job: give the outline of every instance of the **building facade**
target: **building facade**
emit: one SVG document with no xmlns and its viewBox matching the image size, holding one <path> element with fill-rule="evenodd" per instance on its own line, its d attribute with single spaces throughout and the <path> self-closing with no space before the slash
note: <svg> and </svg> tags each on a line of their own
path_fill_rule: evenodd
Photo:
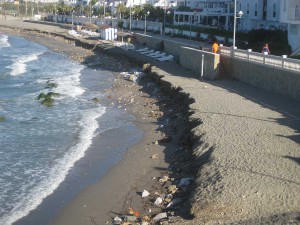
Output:
<svg viewBox="0 0 300 225">
<path fill-rule="evenodd" d="M 288 40 L 293 52 L 296 54 L 300 54 L 300 0 L 281 0 L 280 11 L 280 22 L 287 25 L 288 35 Z"/>
</svg>

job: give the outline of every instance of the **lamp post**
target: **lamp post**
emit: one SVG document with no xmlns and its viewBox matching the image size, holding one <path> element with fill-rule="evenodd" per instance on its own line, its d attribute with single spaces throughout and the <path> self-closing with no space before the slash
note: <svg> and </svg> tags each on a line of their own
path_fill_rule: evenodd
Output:
<svg viewBox="0 0 300 225">
<path fill-rule="evenodd" d="M 240 10 L 237 17 L 236 12 L 236 1 L 238 0 L 234 0 L 234 25 L 233 30 L 234 28 L 233 33 L 233 47 L 237 47 L 235 46 L 236 38 L 236 20 L 237 18 L 241 18 L 243 14 L 242 10 L 241 12 Z"/>
<path fill-rule="evenodd" d="M 92 12 L 91 7 L 92 1 L 90 0 L 89 8 L 90 10 L 89 9 L 90 13 L 90 22 L 91 24 L 91 20 L 92 14 L 91 16 Z"/>
<path fill-rule="evenodd" d="M 73 29 L 73 15 L 74 11 L 72 11 L 72 31 Z"/>
<path fill-rule="evenodd" d="M 132 20 L 132 14 L 131 9 L 132 11 L 131 1 L 130 3 L 130 17 L 129 18 L 130 22 L 129 27 L 131 32 Z"/>
<path fill-rule="evenodd" d="M 104 21 L 105 19 L 105 6 L 106 8 L 105 0 L 104 1 L 103 5 L 104 15 Z"/>
<path fill-rule="evenodd" d="M 150 12 L 148 10 L 146 14 L 145 12 L 145 28 L 144 35 L 146 35 L 147 24 L 146 23 L 147 19 L 146 21 L 147 15 L 149 16 Z"/>
<path fill-rule="evenodd" d="M 164 15 L 163 28 L 163 35 L 165 35 L 166 21 L 166 14 L 169 15 L 170 13 L 170 11 L 167 11 L 167 13 L 165 8 L 164 11 Z"/>
<path fill-rule="evenodd" d="M 32 8 L 32 21 L 34 19 L 33 15 L 34 11 L 34 8 Z"/>
<path fill-rule="evenodd" d="M 190 18 L 190 41 L 191 39 L 191 30 L 192 20 Z M 195 17 L 196 13 L 195 10 L 193 13 L 193 17 Z"/>
</svg>

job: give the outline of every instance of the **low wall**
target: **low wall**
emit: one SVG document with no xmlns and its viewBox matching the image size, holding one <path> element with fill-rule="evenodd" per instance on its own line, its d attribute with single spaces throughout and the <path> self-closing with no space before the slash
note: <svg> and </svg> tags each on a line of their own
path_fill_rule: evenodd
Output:
<svg viewBox="0 0 300 225">
<path fill-rule="evenodd" d="M 204 56 L 203 66 L 204 64 L 203 72 L 204 78 L 212 80 L 216 79 L 218 77 L 219 71 L 220 55 L 191 48 L 181 46 L 180 48 L 181 55 L 180 53 L 179 61 L 182 66 L 196 72 L 196 76 L 200 76 L 201 75 L 202 63 L 202 59 Z"/>
<path fill-rule="evenodd" d="M 136 39 L 139 43 L 147 45 L 149 47 L 153 48 L 157 50 L 163 50 L 163 40 L 158 38 L 153 37 L 141 34 L 136 33 L 135 35 Z"/>
<path fill-rule="evenodd" d="M 280 68 L 242 60 L 225 56 L 221 56 L 222 65 L 229 71 L 232 77 L 241 81 L 266 90 L 276 93 L 294 98 L 296 100 L 300 101 L 300 77 L 299 73 Z"/>
<path fill-rule="evenodd" d="M 207 79 L 213 80 L 217 78 L 219 73 L 219 69 L 220 55 L 204 51 L 189 47 L 189 45 L 170 40 L 157 38 L 150 36 L 140 34 L 136 34 L 136 39 L 139 43 L 144 44 L 148 46 L 157 50 L 163 51 L 174 56 L 177 62 L 183 67 L 195 72 L 195 76 L 200 78 L 201 72 L 201 68 L 202 56 L 204 56 L 204 62 L 203 77 Z"/>
</svg>

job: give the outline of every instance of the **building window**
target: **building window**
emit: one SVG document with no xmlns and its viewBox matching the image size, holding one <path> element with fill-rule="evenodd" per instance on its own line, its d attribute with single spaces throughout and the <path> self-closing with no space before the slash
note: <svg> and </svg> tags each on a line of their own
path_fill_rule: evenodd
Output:
<svg viewBox="0 0 300 225">
<path fill-rule="evenodd" d="M 249 3 L 247 3 L 247 14 L 249 14 Z"/>
<path fill-rule="evenodd" d="M 256 2 L 255 5 L 255 16 L 257 16 L 257 7 L 258 7 Z"/>
<path fill-rule="evenodd" d="M 286 0 L 284 0 L 283 3 L 283 11 L 286 11 Z"/>
<path fill-rule="evenodd" d="M 277 17 L 276 16 L 276 4 L 274 2 L 273 7 L 273 18 Z"/>
</svg>

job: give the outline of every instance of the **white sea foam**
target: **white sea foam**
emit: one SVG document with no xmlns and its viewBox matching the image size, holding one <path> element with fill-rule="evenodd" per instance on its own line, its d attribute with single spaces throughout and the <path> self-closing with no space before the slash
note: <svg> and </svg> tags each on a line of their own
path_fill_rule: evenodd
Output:
<svg viewBox="0 0 300 225">
<path fill-rule="evenodd" d="M 82 66 L 74 68 L 74 70 L 70 72 L 70 75 L 66 74 L 57 78 L 54 79 L 54 83 L 56 83 L 59 85 L 55 88 L 55 92 L 57 92 L 63 95 L 66 95 L 70 97 L 77 97 L 83 94 L 85 91 L 80 85 L 80 77 L 81 73 L 79 72 L 84 68 L 83 66 L 81 67 Z"/>
<path fill-rule="evenodd" d="M 28 55 L 23 55 L 19 57 L 17 57 L 14 61 L 12 65 L 6 67 L 11 69 L 11 71 L 10 75 L 13 76 L 17 76 L 25 73 L 26 71 L 27 65 L 26 63 L 37 60 L 39 55 L 43 54 L 43 52 L 39 52 Z"/>
<path fill-rule="evenodd" d="M 0 35 L 0 49 L 6 47 L 10 47 L 11 46 L 9 42 L 9 39 L 7 35 Z"/>
<path fill-rule="evenodd" d="M 92 143 L 92 138 L 94 137 L 96 129 L 98 128 L 98 124 L 97 119 L 105 113 L 105 107 L 99 107 L 99 108 L 82 111 L 82 119 L 78 122 L 81 130 L 78 142 L 75 146 L 71 147 L 67 153 L 65 154 L 63 158 L 57 160 L 55 165 L 38 185 L 28 183 L 28 187 L 32 186 L 33 188 L 28 188 L 22 193 L 28 193 L 22 199 L 21 201 L 16 204 L 11 212 L 0 219 L 0 224 L 5 225 L 10 225 L 21 218 L 25 216 L 32 210 L 36 208 L 42 202 L 44 198 L 53 193 L 54 191 L 65 178 L 67 175 L 69 170 L 73 167 L 74 163 L 84 156 L 86 151 Z"/>
</svg>

